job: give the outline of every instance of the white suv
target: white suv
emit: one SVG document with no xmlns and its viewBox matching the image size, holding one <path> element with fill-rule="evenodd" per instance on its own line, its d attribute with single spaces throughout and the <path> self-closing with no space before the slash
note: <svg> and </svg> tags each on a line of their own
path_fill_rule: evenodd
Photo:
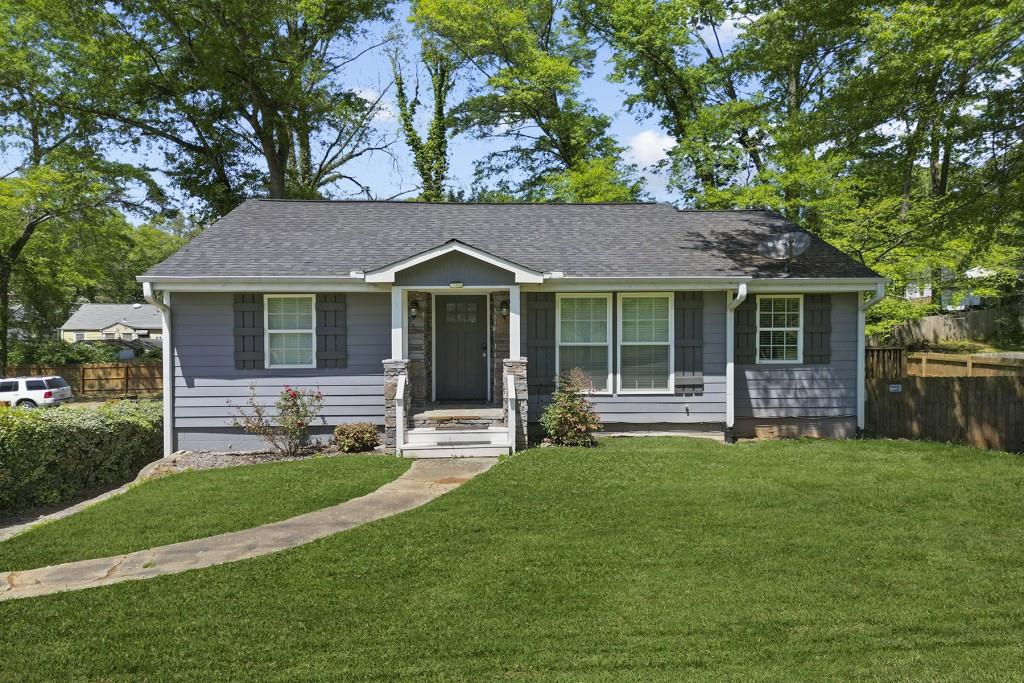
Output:
<svg viewBox="0 0 1024 683">
<path fill-rule="evenodd" d="M 72 390 L 68 383 L 62 378 L 58 376 L 47 376 L 45 377 L 6 378 L 0 379 L 0 404 L 4 403 L 23 408 L 35 408 L 41 406 L 58 406 L 62 403 L 72 399 Z"/>
</svg>

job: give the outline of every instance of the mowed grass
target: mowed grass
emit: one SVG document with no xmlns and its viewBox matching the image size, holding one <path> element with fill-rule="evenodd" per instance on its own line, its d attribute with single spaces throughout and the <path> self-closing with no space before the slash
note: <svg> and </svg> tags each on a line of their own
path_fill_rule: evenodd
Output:
<svg viewBox="0 0 1024 683">
<path fill-rule="evenodd" d="M 370 492 L 405 472 L 411 463 L 402 459 L 372 456 L 322 458 L 187 472 L 149 481 L 72 516 L 34 528 L 0 544 L 0 571 L 32 568 L 72 561 L 103 557 L 252 527 L 333 505 Z"/>
<path fill-rule="evenodd" d="M 524 452 L 426 506 L 276 555 L 174 576 L 0 604 L 0 676 L 9 680 L 199 680 L 320 681 L 365 680 L 748 681 L 769 680 L 1020 680 L 1024 675 L 1024 460 L 1016 456 L 934 444 L 879 441 L 750 443 L 729 447 L 695 439 L 619 439 L 592 450 L 549 448 Z"/>
</svg>

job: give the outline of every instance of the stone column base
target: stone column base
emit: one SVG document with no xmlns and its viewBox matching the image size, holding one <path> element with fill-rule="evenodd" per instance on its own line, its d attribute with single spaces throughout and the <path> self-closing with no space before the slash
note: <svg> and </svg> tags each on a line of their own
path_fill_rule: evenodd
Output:
<svg viewBox="0 0 1024 683">
<path fill-rule="evenodd" d="M 517 450 L 528 447 L 528 400 L 527 363 L 526 359 L 519 359 L 515 360 L 507 359 L 503 361 L 503 388 L 504 386 L 504 375 L 511 375 L 515 378 L 514 383 L 516 395 L 516 412 L 513 416 L 507 414 L 508 410 L 506 407 L 506 420 L 511 420 L 515 423 L 516 445 Z M 509 397 L 503 396 L 504 400 Z"/>
<path fill-rule="evenodd" d="M 396 397 L 399 377 L 406 376 L 404 396 L 405 416 L 405 429 L 408 429 L 411 409 L 410 401 L 411 393 L 408 374 L 409 366 L 409 360 L 384 360 L 383 364 L 384 368 L 384 392 L 385 414 L 384 447 L 388 452 L 395 452 L 397 445 L 397 404 Z"/>
</svg>

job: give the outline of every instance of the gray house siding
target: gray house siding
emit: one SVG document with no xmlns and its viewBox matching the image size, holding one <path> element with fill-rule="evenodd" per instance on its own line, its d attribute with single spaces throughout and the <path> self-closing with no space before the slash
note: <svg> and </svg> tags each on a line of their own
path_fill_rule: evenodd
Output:
<svg viewBox="0 0 1024 683">
<path fill-rule="evenodd" d="M 468 255 L 458 252 L 452 252 L 396 273 L 395 284 L 399 286 L 448 287 L 451 282 L 461 282 L 468 286 L 505 286 L 514 284 L 514 274 L 507 270 L 490 264 Z"/>
<path fill-rule="evenodd" d="M 776 419 L 827 418 L 856 416 L 857 357 L 857 295 L 853 293 L 832 294 L 831 321 L 831 358 L 828 364 L 736 365 L 735 407 L 737 420 L 752 418 L 756 420 Z"/>
<path fill-rule="evenodd" d="M 345 422 L 367 421 L 383 425 L 384 414 L 382 361 L 390 354 L 390 299 L 387 293 L 351 293 L 347 295 L 347 367 L 334 369 L 236 370 L 234 364 L 233 293 L 181 293 L 173 295 L 172 310 L 175 430 L 178 449 L 248 449 L 262 446 L 260 441 L 230 426 L 237 413 L 231 405 L 244 405 L 253 386 L 260 401 L 272 404 L 284 385 L 324 391 L 324 405 L 316 432 L 327 433 L 334 425 Z"/>
<path fill-rule="evenodd" d="M 724 422 L 726 409 L 725 354 L 725 321 L 726 299 L 724 292 L 705 292 L 704 297 L 703 320 L 703 356 L 704 388 L 702 395 L 690 396 L 662 394 L 648 394 L 595 395 L 591 398 L 603 421 L 608 424 L 687 424 Z M 530 395 L 529 400 L 529 421 L 537 421 L 541 412 L 550 400 L 550 395 Z M 552 346 L 549 359 L 528 358 L 528 371 L 534 367 L 554 368 L 554 349 Z M 612 361 L 614 374 L 616 370 L 617 354 L 613 345 Z M 613 296 L 613 318 L 617 313 L 617 297 Z M 613 337 L 617 332 L 617 321 L 613 320 Z M 529 319 L 529 312 L 525 311 L 523 319 Z"/>
</svg>

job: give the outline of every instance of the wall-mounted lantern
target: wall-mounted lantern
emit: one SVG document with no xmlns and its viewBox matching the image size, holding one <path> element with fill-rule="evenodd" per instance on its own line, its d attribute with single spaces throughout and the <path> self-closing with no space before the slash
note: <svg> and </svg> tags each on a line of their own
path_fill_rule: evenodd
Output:
<svg viewBox="0 0 1024 683">
<path fill-rule="evenodd" d="M 409 310 L 409 315 L 410 319 L 414 320 L 418 317 L 419 311 L 419 307 L 418 302 L 414 301 L 410 303 Z"/>
<path fill-rule="evenodd" d="M 499 313 L 502 317 L 507 318 L 510 313 L 510 308 L 509 301 L 506 300 L 501 303 L 499 307 Z"/>
</svg>

